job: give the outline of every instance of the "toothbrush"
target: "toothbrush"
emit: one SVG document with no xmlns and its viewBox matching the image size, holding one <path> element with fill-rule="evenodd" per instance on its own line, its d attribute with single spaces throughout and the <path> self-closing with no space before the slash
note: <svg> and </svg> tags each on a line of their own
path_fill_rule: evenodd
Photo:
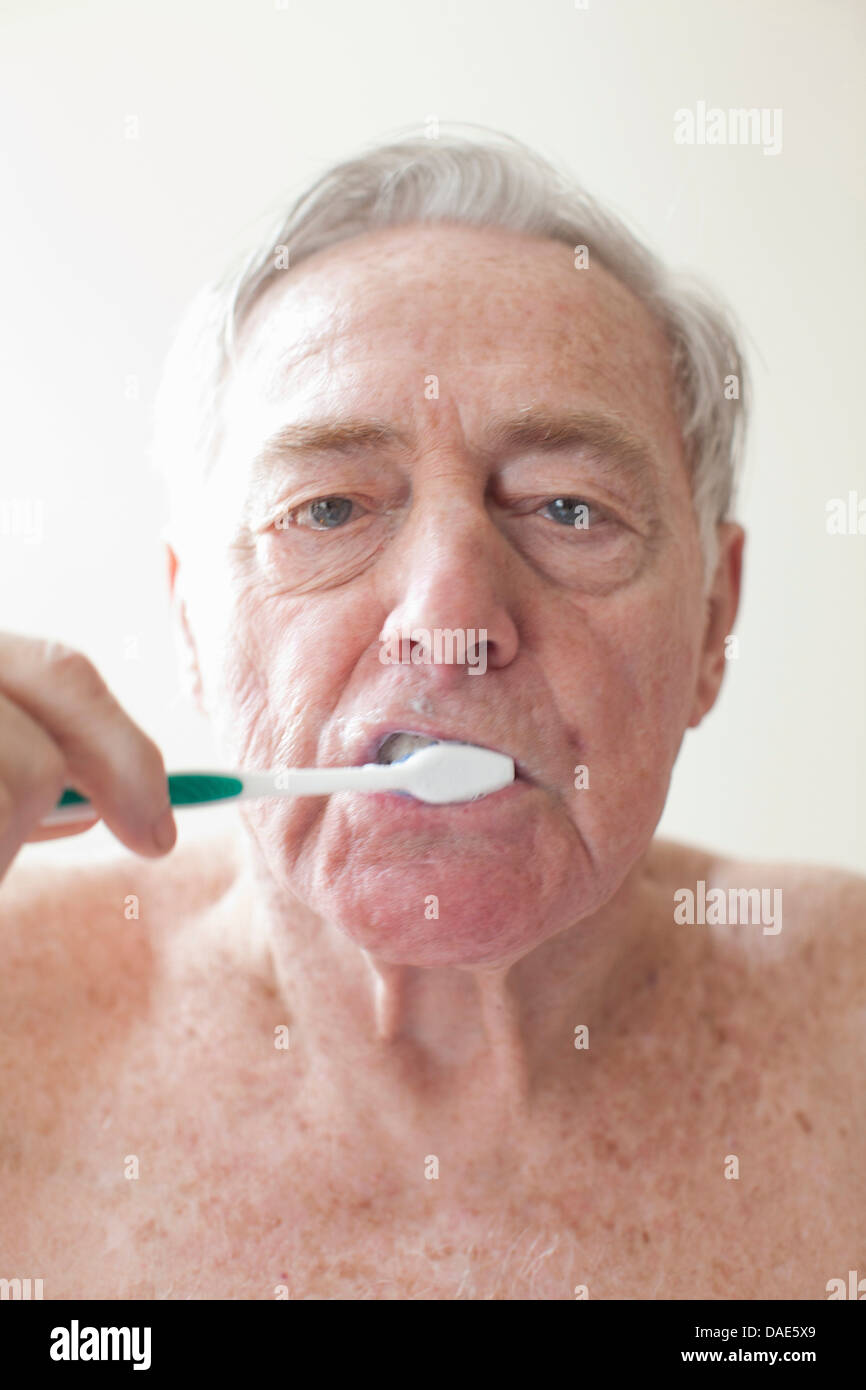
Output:
<svg viewBox="0 0 866 1390">
<path fill-rule="evenodd" d="M 514 781 L 514 763 L 510 756 L 486 748 L 446 741 L 427 745 L 392 763 L 369 763 L 358 767 L 296 768 L 265 772 L 184 772 L 167 775 L 169 798 L 172 807 L 215 804 L 275 796 L 325 796 L 340 791 L 380 792 L 398 790 L 431 805 L 471 801 L 501 789 Z M 66 788 L 54 809 L 39 824 L 49 826 L 91 818 L 96 813 L 90 801 L 72 788 Z"/>
</svg>

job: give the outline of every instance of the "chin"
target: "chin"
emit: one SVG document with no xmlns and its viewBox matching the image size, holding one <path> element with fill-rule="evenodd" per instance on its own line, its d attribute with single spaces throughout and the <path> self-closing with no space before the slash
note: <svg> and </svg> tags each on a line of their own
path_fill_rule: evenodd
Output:
<svg viewBox="0 0 866 1390">
<path fill-rule="evenodd" d="M 575 883 L 548 885 L 544 890 L 516 865 L 512 872 L 494 872 L 486 879 L 477 875 L 444 875 L 433 864 L 426 873 L 422 865 L 411 873 L 380 874 L 367 888 L 356 882 L 345 897 L 332 885 L 331 890 L 311 895 L 310 906 L 356 945 L 386 964 L 422 967 L 495 967 L 513 962 L 574 923 L 583 911 L 593 909 Z"/>
</svg>

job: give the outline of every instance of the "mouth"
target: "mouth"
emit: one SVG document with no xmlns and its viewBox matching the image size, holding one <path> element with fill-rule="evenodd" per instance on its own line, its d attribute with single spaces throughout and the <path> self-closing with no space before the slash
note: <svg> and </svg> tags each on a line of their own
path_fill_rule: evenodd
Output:
<svg viewBox="0 0 866 1390">
<path fill-rule="evenodd" d="M 420 749 L 441 742 L 474 743 L 474 739 L 452 734 L 444 734 L 440 737 L 408 730 L 397 729 L 380 734 L 363 761 L 381 764 L 389 764 L 401 761 Z M 514 759 L 515 780 L 521 779 L 528 780 L 522 766 Z M 497 752 L 507 752 L 502 749 L 492 749 Z M 486 747 L 485 743 L 474 746 Z"/>
<path fill-rule="evenodd" d="M 427 736 L 404 731 L 397 731 L 386 736 L 378 748 L 374 761 L 379 764 L 391 764 L 403 760 L 419 749 L 436 744 L 441 740 Z"/>
</svg>

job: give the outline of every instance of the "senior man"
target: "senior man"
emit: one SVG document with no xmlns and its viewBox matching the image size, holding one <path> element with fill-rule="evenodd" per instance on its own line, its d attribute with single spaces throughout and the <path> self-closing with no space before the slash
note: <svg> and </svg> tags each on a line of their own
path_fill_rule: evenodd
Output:
<svg viewBox="0 0 866 1390">
<path fill-rule="evenodd" d="M 519 142 L 492 135 L 387 144 L 328 170 L 241 268 L 198 296 L 170 355 L 159 403 L 156 455 L 172 487 L 167 567 L 193 693 L 213 724 L 226 767 L 341 766 L 387 757 L 399 734 L 485 745 L 515 758 L 515 784 L 475 802 L 434 807 L 389 793 L 260 800 L 241 807 L 236 835 L 158 857 L 174 843 L 161 755 L 79 653 L 28 637 L 2 638 L 3 868 L 69 782 L 83 789 L 132 855 L 52 874 L 17 864 L 3 884 L 2 1276 L 42 1277 L 45 1298 L 827 1298 L 830 1281 L 866 1267 L 862 1033 L 864 880 L 836 871 L 731 860 L 654 838 L 679 745 L 716 701 L 738 602 L 744 532 L 730 517 L 742 430 L 743 363 L 724 313 L 648 253 L 621 224 Z M 424 660 L 426 633 L 467 633 L 466 660 Z M 747 901 L 758 888 L 785 911 L 733 922 L 718 903 Z M 716 905 L 689 923 L 685 897 Z"/>
</svg>

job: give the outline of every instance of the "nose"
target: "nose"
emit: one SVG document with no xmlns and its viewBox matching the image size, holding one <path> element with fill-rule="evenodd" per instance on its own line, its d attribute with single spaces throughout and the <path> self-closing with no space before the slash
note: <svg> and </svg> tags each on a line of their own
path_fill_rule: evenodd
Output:
<svg viewBox="0 0 866 1390">
<path fill-rule="evenodd" d="M 386 563 L 378 565 L 382 602 L 388 613 L 378 637 L 392 647 L 402 642 L 403 660 L 419 660 L 421 644 L 434 643 L 428 662 L 431 678 L 446 683 L 461 677 L 452 667 L 460 662 L 461 636 L 467 665 L 480 671 L 507 666 L 516 655 L 520 639 L 513 615 L 514 595 L 509 590 L 511 568 L 507 556 L 507 543 L 486 510 L 483 498 L 469 495 L 469 489 L 456 489 L 442 481 L 439 486 L 416 493 L 409 515 L 388 548 Z"/>
</svg>

